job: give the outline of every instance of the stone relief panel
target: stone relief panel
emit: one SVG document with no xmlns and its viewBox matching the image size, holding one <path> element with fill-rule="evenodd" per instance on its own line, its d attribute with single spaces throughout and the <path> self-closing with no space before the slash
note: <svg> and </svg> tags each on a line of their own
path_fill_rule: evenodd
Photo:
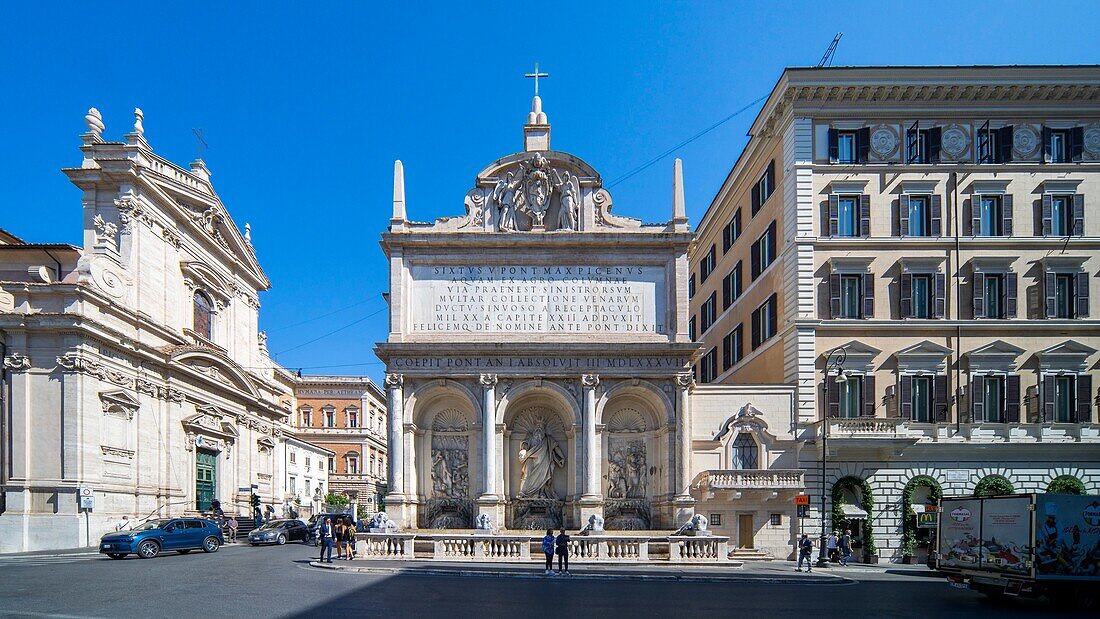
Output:
<svg viewBox="0 0 1100 619">
<path fill-rule="evenodd" d="M 870 132 L 870 156 L 872 160 L 886 162 L 900 160 L 900 134 L 897 125 L 881 124 L 872 128 Z"/>
<path fill-rule="evenodd" d="M 1095 123 L 1085 127 L 1083 136 L 1084 158 L 1090 161 L 1100 161 L 1100 123 Z"/>
<path fill-rule="evenodd" d="M 645 433 L 651 430 L 644 414 L 633 408 L 622 408 L 611 415 L 606 425 L 607 439 L 607 481 L 605 507 L 605 528 L 612 530 L 635 530 L 648 529 L 651 524 L 648 497 L 649 455 Z"/>
<path fill-rule="evenodd" d="M 608 480 L 607 497 L 614 499 L 644 499 L 646 495 L 646 483 L 647 467 L 645 442 L 640 439 L 626 439 L 618 437 L 612 437 L 609 441 L 610 452 L 608 456 Z"/>
<path fill-rule="evenodd" d="M 473 511 L 470 499 L 469 442 L 470 422 L 462 411 L 449 407 L 437 413 L 432 421 L 430 479 L 429 497 L 421 524 L 426 528 L 441 529 L 470 528 Z"/>
<path fill-rule="evenodd" d="M 970 127 L 959 124 L 950 124 L 942 128 L 941 139 L 941 161 L 967 161 L 973 158 L 972 153 Z"/>
<path fill-rule="evenodd" d="M 1041 129 L 1039 125 L 1022 123 L 1014 126 L 1013 133 L 1013 148 L 1012 155 L 1013 161 L 1036 161 L 1040 159 L 1042 154 L 1041 141 Z"/>
</svg>

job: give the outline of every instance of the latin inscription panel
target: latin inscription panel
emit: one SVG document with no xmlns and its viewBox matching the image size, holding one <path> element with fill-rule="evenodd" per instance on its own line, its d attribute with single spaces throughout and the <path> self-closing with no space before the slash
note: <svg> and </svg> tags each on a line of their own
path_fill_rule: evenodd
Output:
<svg viewBox="0 0 1100 619">
<path fill-rule="evenodd" d="M 410 269 L 412 277 L 412 332 L 491 334 L 514 333 L 609 334 L 664 334 L 665 273 L 661 266 L 448 266 L 414 265 Z"/>
</svg>

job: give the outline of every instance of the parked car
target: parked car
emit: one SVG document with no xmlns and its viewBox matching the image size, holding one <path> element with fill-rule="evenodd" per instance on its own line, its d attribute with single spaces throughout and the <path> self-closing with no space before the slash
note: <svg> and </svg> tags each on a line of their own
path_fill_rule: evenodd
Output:
<svg viewBox="0 0 1100 619">
<path fill-rule="evenodd" d="M 105 554 L 113 559 L 121 559 L 130 554 L 136 554 L 139 558 L 146 559 L 155 557 L 162 551 L 172 550 L 184 554 L 196 549 L 201 549 L 207 553 L 215 553 L 224 542 L 223 534 L 215 522 L 207 520 L 184 518 L 150 520 L 133 530 L 106 534 L 101 538 L 100 553 Z"/>
<path fill-rule="evenodd" d="M 248 538 L 249 543 L 254 546 L 261 544 L 275 544 L 282 545 L 289 541 L 297 541 L 308 542 L 310 538 L 310 529 L 305 523 L 297 519 L 285 519 L 281 520 L 271 520 L 249 533 Z"/>
</svg>

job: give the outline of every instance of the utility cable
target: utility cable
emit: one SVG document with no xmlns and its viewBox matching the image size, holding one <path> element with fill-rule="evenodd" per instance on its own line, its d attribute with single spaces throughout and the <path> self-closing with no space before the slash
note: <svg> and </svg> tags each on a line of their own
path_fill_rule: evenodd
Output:
<svg viewBox="0 0 1100 619">
<path fill-rule="evenodd" d="M 689 138 L 670 148 L 640 166 L 617 178 L 605 187 L 611 188 L 627 180 L 637 174 L 647 169 L 661 160 L 683 147 L 700 138 L 753 107 L 758 103 L 766 99 L 771 94 L 769 93 L 759 97 L 736 111 Z"/>
</svg>

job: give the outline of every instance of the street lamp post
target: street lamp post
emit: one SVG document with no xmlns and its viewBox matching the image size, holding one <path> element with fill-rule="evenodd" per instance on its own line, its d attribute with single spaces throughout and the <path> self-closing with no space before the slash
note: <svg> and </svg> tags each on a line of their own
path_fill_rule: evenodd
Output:
<svg viewBox="0 0 1100 619">
<path fill-rule="evenodd" d="M 821 536 L 819 542 L 819 557 L 816 566 L 823 567 L 828 567 L 828 559 L 826 546 L 827 542 L 826 511 L 826 484 L 828 449 L 827 442 L 828 434 L 830 374 L 835 371 L 837 384 L 842 386 L 846 379 L 843 366 L 847 356 L 843 347 L 831 349 L 826 355 L 823 381 L 824 401 L 822 423 L 822 464 L 820 486 L 820 502 Z"/>
</svg>

